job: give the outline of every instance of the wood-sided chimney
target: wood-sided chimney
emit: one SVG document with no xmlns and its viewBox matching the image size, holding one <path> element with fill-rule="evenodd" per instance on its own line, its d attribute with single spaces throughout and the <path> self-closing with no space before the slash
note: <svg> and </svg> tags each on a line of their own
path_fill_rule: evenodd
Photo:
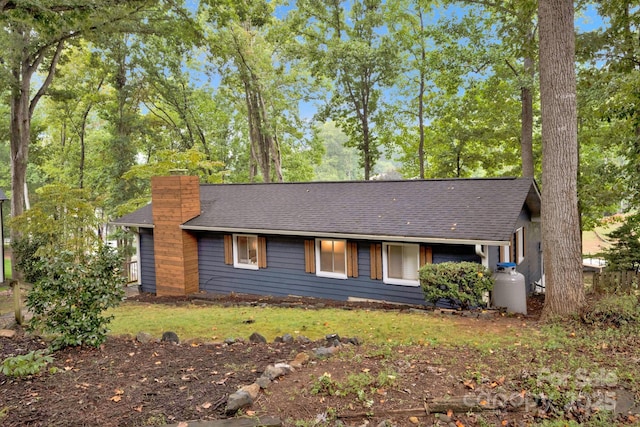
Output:
<svg viewBox="0 0 640 427">
<path fill-rule="evenodd" d="M 181 229 L 180 225 L 200 214 L 200 197 L 198 177 L 174 174 L 170 176 L 152 177 L 151 181 L 152 197 L 154 248 L 156 280 L 156 295 L 161 296 L 178 296 L 197 292 L 199 288 L 198 257 L 197 241 L 194 236 Z"/>
</svg>

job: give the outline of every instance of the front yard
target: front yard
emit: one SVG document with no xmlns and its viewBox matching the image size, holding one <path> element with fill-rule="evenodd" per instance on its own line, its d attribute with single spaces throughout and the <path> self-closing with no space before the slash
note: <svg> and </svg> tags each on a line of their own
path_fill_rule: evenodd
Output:
<svg viewBox="0 0 640 427">
<path fill-rule="evenodd" d="M 115 309 L 112 335 L 100 349 L 68 349 L 54 354 L 54 362 L 41 375 L 20 379 L 0 375 L 3 398 L 0 408 L 1 425 L 81 425 L 126 426 L 159 425 L 197 419 L 216 419 L 231 416 L 225 409 L 230 394 L 260 377 L 270 364 L 292 361 L 301 351 L 312 356 L 305 366 L 279 378 L 261 391 L 253 405 L 240 410 L 235 416 L 261 417 L 276 416 L 287 426 L 381 425 L 466 425 L 588 425 L 637 424 L 640 351 L 638 325 L 606 324 L 590 325 L 578 320 L 562 324 L 540 324 L 535 315 L 527 317 L 493 315 L 482 318 L 388 307 L 383 310 L 338 306 L 332 308 L 314 300 L 305 305 L 271 300 L 240 301 L 230 297 L 211 306 L 192 305 L 183 299 L 162 300 L 163 304 L 130 301 Z M 38 340 L 20 335 L 16 338 L 0 338 L 0 358 L 46 345 Z M 316 357 L 314 349 L 326 347 L 325 336 L 358 337 L 362 345 L 345 344 L 329 357 Z M 175 331 L 182 341 L 179 345 L 163 342 L 140 343 L 134 337 L 141 329 L 158 338 L 167 330 Z M 247 339 L 254 331 L 266 336 L 268 344 L 249 343 Z M 292 334 L 292 343 L 274 343 L 275 337 Z M 473 404 L 484 408 L 498 407 L 493 410 L 471 411 Z"/>
</svg>

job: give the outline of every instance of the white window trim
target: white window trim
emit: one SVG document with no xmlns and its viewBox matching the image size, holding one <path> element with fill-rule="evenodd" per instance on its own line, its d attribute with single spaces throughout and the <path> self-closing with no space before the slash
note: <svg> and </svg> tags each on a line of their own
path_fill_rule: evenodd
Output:
<svg viewBox="0 0 640 427">
<path fill-rule="evenodd" d="M 403 243 L 397 243 L 383 243 L 382 246 L 383 279 L 383 283 L 388 284 L 394 285 L 409 286 L 415 287 L 420 286 L 419 279 L 414 280 L 391 278 L 388 277 L 388 255 L 387 257 L 388 250 L 388 246 L 411 246 L 418 247 L 417 254 L 417 260 L 416 265 L 420 266 L 420 253 L 419 244 Z"/>
<path fill-rule="evenodd" d="M 511 245 L 506 245 L 508 246 L 500 246 L 499 249 L 499 258 L 500 258 L 499 262 L 511 262 L 510 255 L 511 250 Z"/>
<path fill-rule="evenodd" d="M 341 279 L 347 279 L 347 248 L 347 241 L 343 239 L 315 239 L 315 252 L 316 272 L 316 276 L 321 277 Z M 345 246 L 344 256 L 345 274 L 340 273 L 321 271 L 321 241 L 326 241 L 343 242 Z"/>
<path fill-rule="evenodd" d="M 518 265 L 523 262 L 525 258 L 524 253 L 525 253 L 524 248 L 524 228 L 520 227 L 515 232 L 516 236 L 515 241 L 515 261 Z"/>
<path fill-rule="evenodd" d="M 254 270 L 258 270 L 259 268 L 257 260 L 259 259 L 259 250 L 258 237 L 257 235 L 239 234 L 233 234 L 233 262 L 234 268 L 247 269 Z M 256 238 L 256 264 L 249 264 L 240 262 L 238 256 L 238 245 L 237 241 L 238 237 Z"/>
</svg>

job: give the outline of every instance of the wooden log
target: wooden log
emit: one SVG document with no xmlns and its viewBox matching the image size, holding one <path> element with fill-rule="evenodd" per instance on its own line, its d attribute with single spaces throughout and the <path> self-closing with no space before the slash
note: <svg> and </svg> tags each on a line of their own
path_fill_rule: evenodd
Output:
<svg viewBox="0 0 640 427">
<path fill-rule="evenodd" d="M 472 397 L 451 397 L 443 399 L 433 399 L 425 402 L 423 408 L 414 408 L 390 410 L 347 413 L 336 415 L 340 419 L 353 419 L 377 417 L 402 416 L 426 416 L 431 414 L 442 413 L 446 414 L 450 411 L 457 413 L 492 411 L 497 410 L 511 412 L 527 412 L 529 408 L 534 408 L 537 406 L 531 401 L 526 401 L 522 400 L 519 405 L 514 406 L 507 404 L 494 403 Z"/>
</svg>

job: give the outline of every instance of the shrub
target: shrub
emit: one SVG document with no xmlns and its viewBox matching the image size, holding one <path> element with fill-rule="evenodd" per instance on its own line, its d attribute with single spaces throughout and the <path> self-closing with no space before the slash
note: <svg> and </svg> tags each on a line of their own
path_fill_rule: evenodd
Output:
<svg viewBox="0 0 640 427">
<path fill-rule="evenodd" d="M 53 363 L 53 357 L 47 354 L 47 350 L 36 350 L 23 355 L 9 357 L 4 360 L 0 366 L 0 372 L 7 376 L 17 377 L 21 377 L 38 374 L 48 363 Z"/>
<path fill-rule="evenodd" d="M 493 288 L 494 280 L 490 270 L 480 264 L 471 262 L 447 262 L 436 264 L 426 264 L 419 270 L 420 282 L 426 301 L 435 304 L 442 299 L 448 300 L 464 308 L 483 305 L 483 296 Z"/>
<path fill-rule="evenodd" d="M 113 316 L 105 317 L 102 311 L 117 306 L 124 296 L 125 279 L 121 272 L 122 259 L 115 250 L 107 246 L 103 246 L 94 253 L 80 257 L 72 252 L 63 251 L 52 256 L 42 266 L 42 276 L 33 284 L 33 288 L 27 298 L 27 305 L 34 314 L 30 327 L 55 335 L 52 345 L 54 349 L 85 344 L 97 347 L 105 341 L 108 330 L 107 325 Z"/>
<path fill-rule="evenodd" d="M 585 323 L 592 324 L 608 325 L 618 327 L 626 325 L 640 324 L 640 307 L 638 297 L 632 294 L 614 295 L 605 296 L 596 301 L 592 306 L 585 309 L 582 315 L 582 319 Z"/>
</svg>

